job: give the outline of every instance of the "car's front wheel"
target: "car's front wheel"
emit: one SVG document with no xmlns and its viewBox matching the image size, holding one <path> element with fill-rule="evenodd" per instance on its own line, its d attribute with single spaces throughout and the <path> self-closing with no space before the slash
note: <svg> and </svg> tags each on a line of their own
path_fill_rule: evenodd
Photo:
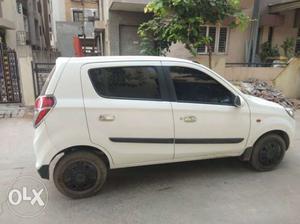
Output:
<svg viewBox="0 0 300 224">
<path fill-rule="evenodd" d="M 105 164 L 99 156 L 92 152 L 84 151 L 76 151 L 65 155 L 59 160 L 54 169 L 53 177 L 55 185 L 60 192 L 65 195 L 72 198 L 82 198 L 91 196 L 96 194 L 100 190 L 104 183 L 106 179 L 107 173 L 107 168 Z"/>
<path fill-rule="evenodd" d="M 284 156 L 287 149 L 287 146 L 285 142 L 281 136 L 274 134 L 271 134 L 264 136 L 260 139 L 258 141 L 254 146 L 250 162 L 253 167 L 254 168 L 259 171 L 269 171 L 274 169 L 282 160 Z"/>
</svg>

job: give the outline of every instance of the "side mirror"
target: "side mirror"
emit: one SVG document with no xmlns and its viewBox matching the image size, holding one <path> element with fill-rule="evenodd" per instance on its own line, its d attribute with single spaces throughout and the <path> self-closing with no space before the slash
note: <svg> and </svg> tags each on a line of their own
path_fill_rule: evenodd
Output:
<svg viewBox="0 0 300 224">
<path fill-rule="evenodd" d="M 240 96 L 236 95 L 234 97 L 233 105 L 236 107 L 241 107 L 241 103 L 242 105 L 241 101 Z"/>
</svg>

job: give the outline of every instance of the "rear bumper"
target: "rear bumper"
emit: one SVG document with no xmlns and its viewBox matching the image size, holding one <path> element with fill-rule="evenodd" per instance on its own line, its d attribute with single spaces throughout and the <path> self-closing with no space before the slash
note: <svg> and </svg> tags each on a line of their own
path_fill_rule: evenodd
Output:
<svg viewBox="0 0 300 224">
<path fill-rule="evenodd" d="M 37 170 L 41 178 L 45 179 L 49 179 L 49 165 L 43 165 Z"/>
<path fill-rule="evenodd" d="M 46 126 L 44 122 L 40 124 L 40 126 L 35 129 L 35 133 L 34 137 L 33 146 L 36 159 L 36 161 L 35 165 L 38 172 L 41 177 L 45 179 L 49 179 L 49 165 L 51 161 L 52 157 L 52 153 L 54 150 L 53 146 L 48 136 Z"/>
</svg>

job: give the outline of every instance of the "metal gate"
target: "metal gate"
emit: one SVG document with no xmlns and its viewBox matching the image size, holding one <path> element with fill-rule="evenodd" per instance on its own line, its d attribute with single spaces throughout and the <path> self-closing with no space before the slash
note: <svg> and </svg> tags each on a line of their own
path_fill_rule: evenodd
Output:
<svg viewBox="0 0 300 224">
<path fill-rule="evenodd" d="M 44 85 L 51 71 L 55 65 L 55 63 L 32 63 L 33 78 L 34 86 L 34 91 L 35 97 L 37 97 L 39 96 Z"/>
<path fill-rule="evenodd" d="M 18 62 L 16 52 L 6 47 L 4 44 L 0 43 L 0 103 L 21 103 L 21 94 L 20 90 L 19 77 Z"/>
</svg>

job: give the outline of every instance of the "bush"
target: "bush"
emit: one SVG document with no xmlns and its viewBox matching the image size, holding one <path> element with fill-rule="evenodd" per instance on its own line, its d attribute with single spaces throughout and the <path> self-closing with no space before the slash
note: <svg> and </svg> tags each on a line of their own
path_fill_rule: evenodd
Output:
<svg viewBox="0 0 300 224">
<path fill-rule="evenodd" d="M 268 58 L 272 57 L 276 57 L 280 56 L 279 49 L 277 45 L 273 47 L 272 47 L 270 42 L 266 42 L 262 44 L 261 47 L 262 51 L 261 49 L 260 57 L 262 62 L 266 62 Z"/>
</svg>

